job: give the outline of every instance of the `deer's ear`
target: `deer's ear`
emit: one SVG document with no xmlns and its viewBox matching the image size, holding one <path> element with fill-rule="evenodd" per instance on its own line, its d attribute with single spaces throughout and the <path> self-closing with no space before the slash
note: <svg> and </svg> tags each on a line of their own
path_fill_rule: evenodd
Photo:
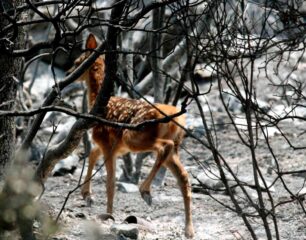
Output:
<svg viewBox="0 0 306 240">
<path fill-rule="evenodd" d="M 90 34 L 87 39 L 86 44 L 86 49 L 95 49 L 97 46 L 97 42 L 95 36 L 92 34 Z"/>
</svg>

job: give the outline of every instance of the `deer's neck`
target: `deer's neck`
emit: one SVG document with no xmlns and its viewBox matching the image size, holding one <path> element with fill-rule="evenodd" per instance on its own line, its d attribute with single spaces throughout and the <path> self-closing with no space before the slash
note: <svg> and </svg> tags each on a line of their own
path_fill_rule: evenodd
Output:
<svg viewBox="0 0 306 240">
<path fill-rule="evenodd" d="M 88 102 L 90 109 L 94 105 L 95 101 L 100 89 L 104 79 L 104 59 L 103 61 L 102 57 L 99 57 L 89 70 L 87 80 L 86 80 L 88 95 Z"/>
</svg>

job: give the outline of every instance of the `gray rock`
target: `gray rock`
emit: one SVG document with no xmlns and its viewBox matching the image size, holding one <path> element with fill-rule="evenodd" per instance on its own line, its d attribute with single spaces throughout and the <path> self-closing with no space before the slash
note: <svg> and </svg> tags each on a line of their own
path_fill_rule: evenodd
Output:
<svg viewBox="0 0 306 240">
<path fill-rule="evenodd" d="M 121 182 L 118 182 L 117 184 L 118 190 L 125 193 L 129 193 L 138 192 L 139 190 L 138 186 L 134 184 Z"/>
<path fill-rule="evenodd" d="M 209 65 L 205 63 L 206 64 L 200 63 L 195 66 L 194 73 L 198 75 L 203 79 L 212 78 L 210 77 L 216 76 L 215 65 L 213 64 Z"/>
<path fill-rule="evenodd" d="M 229 89 L 228 91 L 226 91 L 222 92 L 222 96 L 227 107 L 230 111 L 235 113 L 239 113 L 243 112 L 242 105 L 238 98 L 237 99 Z"/>
<path fill-rule="evenodd" d="M 252 188 L 255 188 L 255 182 L 253 176 L 242 176 L 238 178 L 240 179 L 239 180 L 243 183 L 245 183 Z M 270 185 L 272 184 L 270 180 L 265 179 L 265 182 L 268 187 L 269 187 L 269 191 L 271 192 L 275 192 L 275 187 Z M 259 181 L 259 186 L 263 192 L 264 191 L 266 190 L 264 183 L 259 177 L 258 181 L 259 179 L 258 183 Z"/>
<path fill-rule="evenodd" d="M 295 116 L 302 117 L 306 117 L 306 108 L 302 106 L 295 107 L 291 106 L 292 107 L 286 107 L 283 105 L 277 105 L 273 107 L 269 113 L 269 115 L 271 115 L 275 117 Z"/>
<path fill-rule="evenodd" d="M 222 96 L 224 100 L 225 103 L 230 111 L 236 113 L 240 113 L 244 112 L 243 106 L 242 106 L 241 102 L 230 89 L 227 89 L 222 92 Z M 269 111 L 270 111 L 271 107 L 267 102 L 256 98 L 256 99 L 253 98 L 252 100 L 253 104 L 263 112 L 266 113 Z M 241 92 L 243 100 L 244 98 L 245 100 L 245 94 L 242 92 Z"/>
<path fill-rule="evenodd" d="M 243 17 L 244 21 L 244 25 L 252 34 L 259 35 L 264 37 L 268 37 L 275 36 L 279 38 L 286 38 L 293 35 L 293 34 L 297 34 L 300 30 L 294 25 L 294 21 L 288 20 L 288 22 L 284 21 L 284 17 L 282 17 L 285 12 L 289 12 L 290 8 L 299 9 L 302 5 L 302 1 L 291 1 L 295 3 L 288 4 L 288 1 L 276 1 L 277 3 L 276 5 L 274 1 L 265 1 L 257 0 L 255 1 L 249 1 L 246 5 Z"/>
<path fill-rule="evenodd" d="M 76 154 L 73 154 L 71 155 L 65 159 L 62 160 L 57 163 L 52 171 L 52 175 L 55 176 L 63 176 L 69 173 L 72 174 L 73 174 L 77 167 L 78 162 L 79 158 Z"/>
<path fill-rule="evenodd" d="M 224 184 L 222 182 L 220 178 L 220 175 L 218 171 L 214 169 L 212 169 L 204 172 L 204 171 L 200 173 L 196 176 L 196 179 L 193 179 L 192 183 L 195 185 L 203 185 L 207 187 L 208 189 L 215 190 L 219 189 L 224 188 Z"/>
<path fill-rule="evenodd" d="M 111 226 L 111 232 L 115 233 L 117 235 L 117 239 L 119 237 L 124 239 L 124 237 L 132 239 L 138 239 L 139 231 L 137 227 L 133 224 L 115 224 Z"/>
<path fill-rule="evenodd" d="M 139 217 L 133 216 L 135 215 L 129 215 L 124 221 L 124 223 L 133 224 L 134 224 L 141 230 L 147 231 L 151 231 L 152 232 L 156 230 L 154 224 L 146 219 Z"/>
<path fill-rule="evenodd" d="M 51 69 L 50 68 L 50 64 L 40 61 L 37 66 L 37 71 L 35 71 L 35 64 L 31 64 L 31 65 L 27 70 L 25 76 L 25 83 L 24 85 L 28 92 L 30 87 L 31 89 L 30 93 L 33 103 L 33 108 L 38 107 L 40 107 L 44 94 L 48 92 L 54 84 L 54 80 Z M 56 76 L 58 80 L 62 79 L 65 77 L 65 73 L 62 69 L 55 67 L 54 68 L 54 69 Z M 33 83 L 31 82 L 35 79 Z"/>
<path fill-rule="evenodd" d="M 78 212 L 80 213 L 76 213 L 75 216 L 77 218 L 86 219 L 87 218 L 85 214 L 86 213 Z"/>
</svg>

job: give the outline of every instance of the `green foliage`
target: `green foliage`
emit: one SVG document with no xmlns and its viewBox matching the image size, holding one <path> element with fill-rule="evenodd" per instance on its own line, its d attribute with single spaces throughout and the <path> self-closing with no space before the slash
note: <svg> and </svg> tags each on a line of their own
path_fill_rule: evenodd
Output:
<svg viewBox="0 0 306 240">
<path fill-rule="evenodd" d="M 34 199 L 41 194 L 42 187 L 35 179 L 35 175 L 34 170 L 30 163 L 26 161 L 26 154 L 20 154 L 15 160 L 12 165 L 7 171 L 7 172 L 3 188 L 0 194 L 0 236 L 1 240 L 5 235 L 5 239 L 16 239 L 16 231 L 9 233 L 6 231 L 17 229 L 22 235 L 27 234 L 32 232 L 32 228 L 34 221 L 37 221 L 38 231 L 36 235 L 42 238 L 55 232 L 58 228 L 54 222 L 43 212 L 39 202 Z"/>
</svg>

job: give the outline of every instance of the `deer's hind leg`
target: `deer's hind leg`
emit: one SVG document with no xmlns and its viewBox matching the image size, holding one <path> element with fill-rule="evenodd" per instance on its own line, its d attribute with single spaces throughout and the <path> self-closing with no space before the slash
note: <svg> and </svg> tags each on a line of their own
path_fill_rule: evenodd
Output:
<svg viewBox="0 0 306 240">
<path fill-rule="evenodd" d="M 102 152 L 99 146 L 95 146 L 91 151 L 89 157 L 89 163 L 86 176 L 84 182 L 84 184 L 81 190 L 81 193 L 84 199 L 86 200 L 87 206 L 91 206 L 92 202 L 93 204 L 93 199 L 91 195 L 92 193 L 91 186 L 91 182 L 92 172 L 94 168 L 96 163 L 100 156 L 101 156 Z"/>
<path fill-rule="evenodd" d="M 113 203 L 115 192 L 115 185 L 116 161 L 116 156 L 112 154 L 105 154 L 105 164 L 107 175 L 106 183 L 107 201 L 107 213 L 110 213 L 110 215 L 113 211 Z"/>
<path fill-rule="evenodd" d="M 140 187 L 140 192 L 142 197 L 146 202 L 148 205 L 152 205 L 151 186 L 152 182 L 157 173 L 161 167 L 163 165 L 166 163 L 173 153 L 174 147 L 174 143 L 172 140 L 164 139 L 156 139 L 156 141 L 153 147 L 155 152 L 156 152 L 156 160 L 152 168 L 147 177 L 143 182 Z"/>
<path fill-rule="evenodd" d="M 115 192 L 115 187 L 116 159 L 116 145 L 112 144 L 101 137 L 102 138 L 96 138 L 95 141 L 99 146 L 104 157 L 104 162 L 106 170 L 107 175 L 106 179 L 106 183 L 107 203 L 107 213 L 112 213 L 113 211 L 113 203 Z"/>
<path fill-rule="evenodd" d="M 140 187 L 140 192 L 142 197 L 149 206 L 152 202 L 151 191 L 151 184 L 156 174 L 160 168 L 167 160 L 173 153 L 174 149 L 174 141 L 170 139 L 156 138 L 156 129 L 154 128 L 144 130 L 143 132 L 138 132 L 126 130 L 123 134 L 123 140 L 129 149 L 136 152 L 155 152 L 157 156 L 154 164 L 149 174 Z"/>
<path fill-rule="evenodd" d="M 183 196 L 185 211 L 185 235 L 187 238 L 191 238 L 194 236 L 194 232 L 192 220 L 191 199 L 191 189 L 188 177 L 188 174 L 184 167 L 180 161 L 177 152 L 176 153 L 172 155 L 170 159 L 165 163 L 166 167 L 170 170 L 177 180 L 177 182 L 180 188 L 181 192 Z"/>
</svg>

